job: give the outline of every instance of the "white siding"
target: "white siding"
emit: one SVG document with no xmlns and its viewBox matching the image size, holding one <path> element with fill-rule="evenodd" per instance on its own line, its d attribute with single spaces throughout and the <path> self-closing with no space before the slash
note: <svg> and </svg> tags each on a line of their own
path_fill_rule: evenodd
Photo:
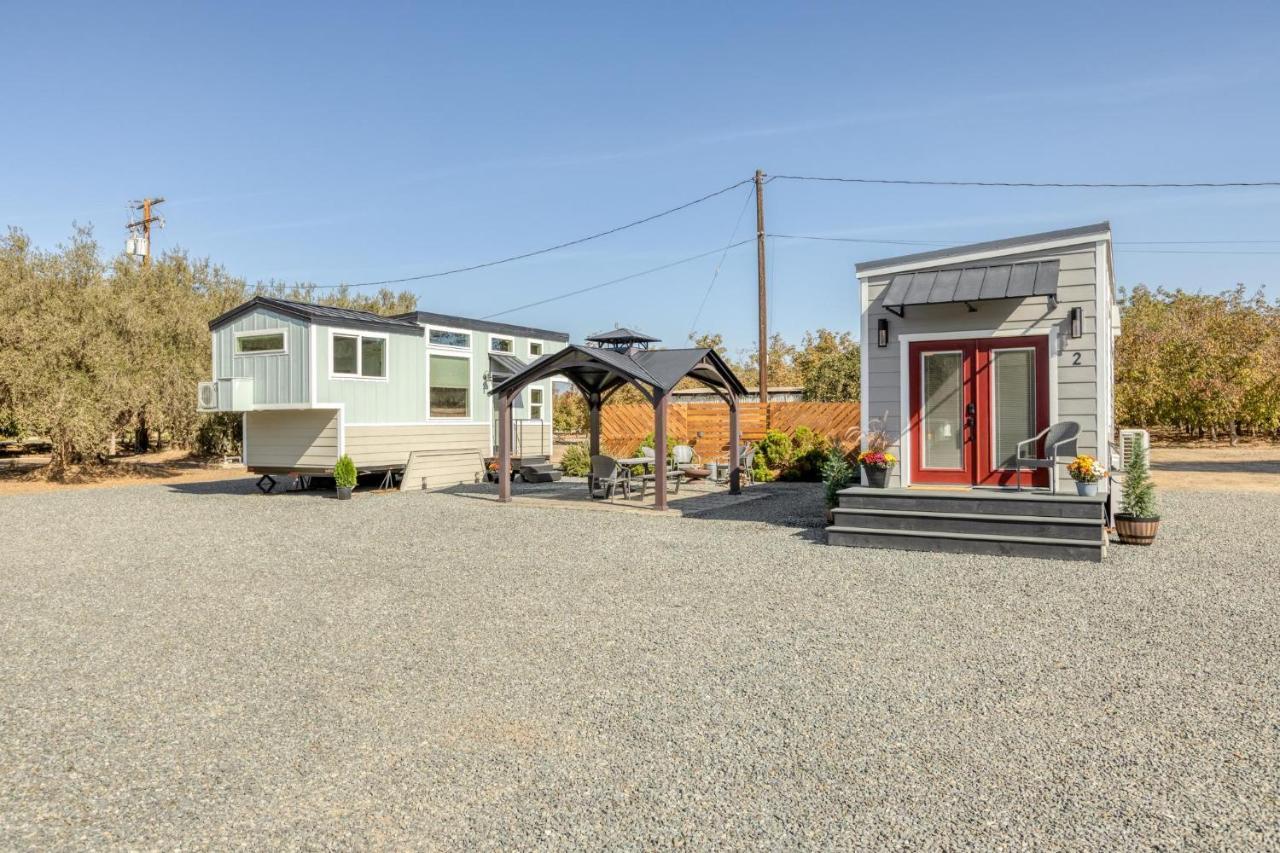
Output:
<svg viewBox="0 0 1280 853">
<path fill-rule="evenodd" d="M 487 425 L 467 424 L 456 426 L 434 424 L 399 426 L 348 426 L 345 435 L 345 450 L 357 466 L 394 466 L 407 464 L 411 453 L 418 451 L 474 451 L 475 457 L 465 472 L 459 472 L 459 482 L 475 482 L 475 477 L 482 473 L 481 457 L 489 454 L 488 445 L 488 429 Z"/>
</svg>

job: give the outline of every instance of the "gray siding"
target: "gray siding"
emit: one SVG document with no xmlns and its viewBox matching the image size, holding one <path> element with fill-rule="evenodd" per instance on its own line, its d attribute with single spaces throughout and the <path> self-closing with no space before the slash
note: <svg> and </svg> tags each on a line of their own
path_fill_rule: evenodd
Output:
<svg viewBox="0 0 1280 853">
<path fill-rule="evenodd" d="M 214 355 L 214 378 L 249 377 L 253 379 L 254 406 L 304 405 L 309 402 L 309 339 L 307 322 L 261 308 L 237 318 L 213 333 Z M 273 330 L 284 329 L 287 340 L 287 352 L 283 354 L 261 355 L 235 355 L 235 335 L 240 332 Z"/>
<path fill-rule="evenodd" d="M 863 281 L 868 298 L 865 352 L 867 376 L 861 399 L 866 418 L 882 421 L 894 442 L 893 451 L 902 457 L 901 386 L 901 335 L 934 334 L 992 330 L 1020 334 L 1049 331 L 1050 370 L 1057 383 L 1056 417 L 1078 421 L 1082 429 L 1077 452 L 1106 458 L 1099 450 L 1098 396 L 1099 382 L 1096 249 L 1093 242 L 1076 247 L 1003 257 L 999 260 L 1061 259 L 1057 306 L 1050 308 L 1044 296 L 972 303 L 977 310 L 971 312 L 962 304 L 908 306 L 902 319 L 884 308 L 883 297 L 892 275 L 873 275 Z M 1083 309 L 1083 338 L 1069 338 L 1069 312 L 1077 306 Z M 888 347 L 878 348 L 875 339 L 878 319 L 888 318 L 890 331 Z M 900 466 L 892 473 L 891 484 L 896 486 L 902 483 Z M 1102 345 L 1111 347 L 1109 333 Z"/>
</svg>

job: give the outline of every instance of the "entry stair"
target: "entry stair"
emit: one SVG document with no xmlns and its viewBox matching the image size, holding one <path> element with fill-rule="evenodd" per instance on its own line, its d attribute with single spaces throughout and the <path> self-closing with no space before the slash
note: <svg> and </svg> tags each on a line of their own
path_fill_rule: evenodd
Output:
<svg viewBox="0 0 1280 853">
<path fill-rule="evenodd" d="M 978 489 L 954 491 L 912 488 L 880 489 L 856 486 L 841 491 L 832 524 L 826 528 L 827 544 L 840 546 L 1072 560 L 1101 561 L 1106 553 L 1106 494 L 1090 497 L 1034 491 L 1015 491 Z"/>
<path fill-rule="evenodd" d="M 522 480 L 527 483 L 538 483 L 555 482 L 561 479 L 562 474 L 544 455 L 535 457 L 526 457 L 522 459 L 518 470 Z"/>
</svg>

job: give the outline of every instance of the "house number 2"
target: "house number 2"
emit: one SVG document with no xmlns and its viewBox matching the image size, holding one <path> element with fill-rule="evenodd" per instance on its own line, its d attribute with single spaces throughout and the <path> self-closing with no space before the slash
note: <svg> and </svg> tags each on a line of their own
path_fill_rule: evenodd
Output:
<svg viewBox="0 0 1280 853">
<path fill-rule="evenodd" d="M 1081 365 L 1082 353 L 1078 352 L 1074 352 L 1072 359 L 1072 365 Z"/>
</svg>

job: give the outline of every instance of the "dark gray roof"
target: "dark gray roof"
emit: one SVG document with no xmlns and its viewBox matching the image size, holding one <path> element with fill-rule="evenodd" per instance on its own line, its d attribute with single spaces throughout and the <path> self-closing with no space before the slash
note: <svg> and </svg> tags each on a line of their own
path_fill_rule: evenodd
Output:
<svg viewBox="0 0 1280 853">
<path fill-rule="evenodd" d="M 1105 221 L 1094 224 L 1003 239 L 911 254 L 858 263 L 855 268 L 857 273 L 871 272 L 877 269 L 905 264 L 925 263 L 936 260 L 944 263 L 950 258 L 975 252 L 996 251 L 1007 249 L 1012 251 L 1022 247 L 1048 241 L 1057 241 L 1079 237 L 1083 238 L 1110 230 L 1110 222 Z"/>
<path fill-rule="evenodd" d="M 294 301 L 264 296 L 258 296 L 222 314 L 210 322 L 209 327 L 214 330 L 239 317 L 260 307 L 300 319 L 331 325 L 338 325 L 362 328 L 389 328 L 411 334 L 423 335 L 423 329 L 415 323 L 397 318 L 380 315 L 370 312 Z"/>
<path fill-rule="evenodd" d="M 584 392 L 592 394 L 605 394 L 624 384 L 634 382 L 646 387 L 654 397 L 670 392 L 678 382 L 687 376 L 738 395 L 746 394 L 746 388 L 714 349 L 706 348 L 628 352 L 571 344 L 563 349 L 540 358 L 521 372 L 502 380 L 489 392 L 495 395 L 511 388 L 521 388 L 548 376 L 562 375 Z"/>
<path fill-rule="evenodd" d="M 569 342 L 568 333 L 510 324 L 421 311 L 415 311 L 397 315 L 397 319 L 404 319 L 423 324 L 453 327 L 477 331 L 482 331 L 528 338 L 562 342 Z"/>
<path fill-rule="evenodd" d="M 503 379 L 522 371 L 527 365 L 516 357 L 504 354 L 489 352 L 489 358 L 490 372 L 494 378 Z"/>
<path fill-rule="evenodd" d="M 883 304 L 890 306 L 901 306 L 974 301 L 1034 296 L 1056 297 L 1060 260 L 1051 260 L 911 272 L 894 275 L 884 295 Z"/>
<path fill-rule="evenodd" d="M 593 342 L 616 344 L 627 343 L 646 343 L 659 342 L 660 339 L 651 337 L 641 332 L 622 327 L 589 336 L 585 340 Z"/>
</svg>

